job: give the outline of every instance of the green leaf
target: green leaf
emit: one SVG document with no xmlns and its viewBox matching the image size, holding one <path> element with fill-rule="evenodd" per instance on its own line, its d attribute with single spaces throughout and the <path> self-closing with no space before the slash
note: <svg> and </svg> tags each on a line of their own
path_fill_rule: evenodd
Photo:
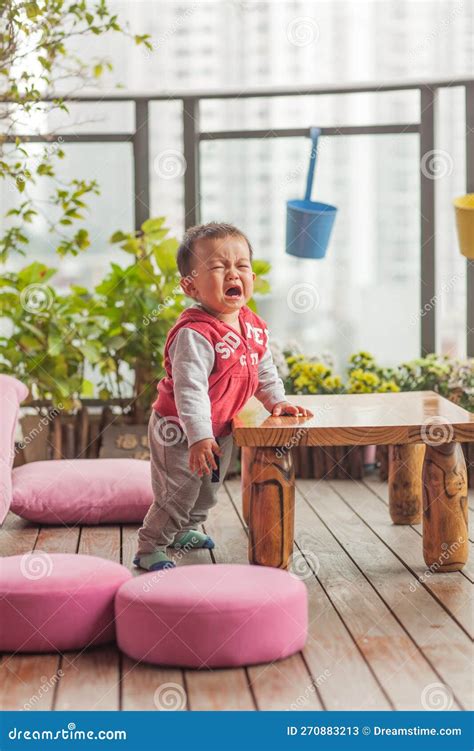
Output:
<svg viewBox="0 0 474 751">
<path fill-rule="evenodd" d="M 268 262 L 260 259 L 256 259 L 252 261 L 252 268 L 254 272 L 257 276 L 267 274 L 271 269 L 271 264 Z"/>
<path fill-rule="evenodd" d="M 109 339 L 107 343 L 110 348 L 111 349 L 115 351 L 119 350 L 120 349 L 127 343 L 127 339 L 125 339 L 125 337 L 119 335 L 117 336 L 113 336 Z"/>
<path fill-rule="evenodd" d="M 176 258 L 176 253 L 179 243 L 175 238 L 170 238 L 164 241 L 154 248 L 153 253 L 158 266 L 165 275 L 176 271 L 177 267 Z"/>
<path fill-rule="evenodd" d="M 100 359 L 100 351 L 99 353 L 100 344 L 98 343 L 93 344 L 92 342 L 83 342 L 78 348 L 88 362 L 92 364 L 96 364 Z"/>
<path fill-rule="evenodd" d="M 134 255 L 138 255 L 141 249 L 141 245 L 139 240 L 135 238 L 131 238 L 125 241 L 121 246 L 122 250 L 126 252 Z"/>
<path fill-rule="evenodd" d="M 25 6 L 25 10 L 28 18 L 32 19 L 36 18 L 36 16 L 40 15 L 42 11 L 41 10 L 38 5 L 37 2 L 26 2 Z"/>
<path fill-rule="evenodd" d="M 156 218 L 152 218 L 148 219 L 141 225 L 141 229 L 143 233 L 152 235 L 155 232 L 161 230 L 163 225 L 165 221 L 165 217 L 160 217 Z"/>
<path fill-rule="evenodd" d="M 260 294 L 267 294 L 271 291 L 271 286 L 268 280 L 263 278 L 257 277 L 254 282 L 254 292 Z"/>
<path fill-rule="evenodd" d="M 89 235 L 86 229 L 80 229 L 76 234 L 74 238 L 75 241 L 80 250 L 86 249 L 90 244 Z"/>
<path fill-rule="evenodd" d="M 111 236 L 110 241 L 112 243 L 116 243 L 124 241 L 127 237 L 127 235 L 121 231 L 117 231 Z"/>
<path fill-rule="evenodd" d="M 21 269 L 18 273 L 18 286 L 20 290 L 29 285 L 35 283 L 45 283 L 55 274 L 57 270 L 53 268 L 50 268 L 43 264 L 36 261 Z"/>
<path fill-rule="evenodd" d="M 90 381 L 86 379 L 84 379 L 82 383 L 81 393 L 80 395 L 85 398 L 92 398 L 94 395 L 94 384 Z"/>
</svg>

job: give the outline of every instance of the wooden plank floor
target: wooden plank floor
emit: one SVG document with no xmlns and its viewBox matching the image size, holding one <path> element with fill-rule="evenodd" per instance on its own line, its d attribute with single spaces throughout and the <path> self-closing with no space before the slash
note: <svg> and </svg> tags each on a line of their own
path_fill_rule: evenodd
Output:
<svg viewBox="0 0 474 751">
<path fill-rule="evenodd" d="M 404 709 L 449 708 L 456 710 L 473 708 L 473 687 L 469 668 L 472 657 L 473 615 L 472 602 L 473 558 L 463 572 L 434 575 L 427 571 L 421 553 L 421 528 L 393 526 L 387 510 L 387 485 L 373 476 L 363 482 L 299 480 L 297 484 L 296 539 L 293 568 L 307 585 L 310 608 L 309 638 L 304 651 L 277 663 L 237 669 L 203 671 L 162 668 L 132 661 L 112 646 L 58 654 L 0 656 L 0 709 L 65 710 L 154 710 L 171 707 L 194 710 L 309 710 Z M 97 555 L 122 563 L 139 576 L 132 564 L 138 525 L 65 528 L 34 526 L 10 514 L 0 532 L 0 556 L 22 554 L 33 550 Z M 235 479 L 227 481 L 205 528 L 218 543 L 214 551 L 192 551 L 178 561 L 178 565 L 232 563 L 247 563 L 247 532 L 240 513 L 240 481 Z"/>
</svg>

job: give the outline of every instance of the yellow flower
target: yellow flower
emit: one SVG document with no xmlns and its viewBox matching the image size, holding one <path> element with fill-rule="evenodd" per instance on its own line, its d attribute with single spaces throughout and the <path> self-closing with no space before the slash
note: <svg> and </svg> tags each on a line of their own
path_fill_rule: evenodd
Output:
<svg viewBox="0 0 474 751">
<path fill-rule="evenodd" d="M 328 390 L 333 391 L 341 388 L 342 384 L 342 379 L 338 376 L 327 376 L 323 381 L 323 386 Z"/>
<path fill-rule="evenodd" d="M 382 382 L 378 390 L 378 391 L 382 393 L 385 392 L 398 392 L 400 391 L 400 387 L 392 380 L 388 381 L 382 381 Z"/>
</svg>

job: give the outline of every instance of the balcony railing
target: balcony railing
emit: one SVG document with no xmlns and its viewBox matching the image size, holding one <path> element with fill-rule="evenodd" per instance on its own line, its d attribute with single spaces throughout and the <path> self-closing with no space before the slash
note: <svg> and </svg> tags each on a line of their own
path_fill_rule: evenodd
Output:
<svg viewBox="0 0 474 751">
<path fill-rule="evenodd" d="M 62 136 L 63 142 L 133 142 L 135 224 L 137 229 L 149 215 L 150 195 L 149 163 L 150 155 L 149 130 L 149 103 L 157 101 L 182 101 L 183 151 L 187 166 L 184 176 L 184 221 L 186 228 L 200 221 L 200 167 L 199 146 L 202 141 L 232 139 L 308 137 L 309 128 L 242 129 L 236 130 L 202 131 L 200 127 L 200 106 L 202 101 L 214 99 L 222 100 L 300 96 L 320 96 L 390 92 L 415 90 L 419 92 L 420 114 L 419 122 L 366 125 L 322 127 L 322 136 L 338 137 L 355 135 L 418 134 L 421 156 L 435 149 L 436 107 L 439 89 L 463 87 L 465 92 L 466 192 L 474 192 L 474 78 L 455 78 L 447 80 L 433 80 L 309 87 L 206 91 L 191 93 L 170 92 L 157 94 L 153 93 L 96 92 L 78 95 L 68 100 L 78 102 L 133 102 L 135 107 L 135 131 L 131 133 L 84 133 Z M 436 282 L 436 231 L 435 198 L 436 183 L 422 167 L 420 158 L 420 198 L 419 202 L 420 240 L 420 292 L 419 309 L 425 312 L 420 318 L 421 355 L 436 350 L 436 307 L 432 302 L 437 299 Z M 474 356 L 474 262 L 466 261 L 467 294 L 466 341 L 468 356 Z M 32 142 L 45 140 L 40 136 L 31 135 Z"/>
</svg>

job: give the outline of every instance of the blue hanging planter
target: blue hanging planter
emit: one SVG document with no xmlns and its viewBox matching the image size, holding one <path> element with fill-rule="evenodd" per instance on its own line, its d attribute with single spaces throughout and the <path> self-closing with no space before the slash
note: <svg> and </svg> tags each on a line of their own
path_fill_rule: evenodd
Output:
<svg viewBox="0 0 474 751">
<path fill-rule="evenodd" d="M 310 200 L 316 162 L 318 138 L 321 132 L 321 128 L 313 127 L 309 130 L 312 143 L 305 197 L 303 200 L 291 200 L 287 202 L 286 247 L 286 253 L 297 257 L 319 259 L 325 257 L 337 210 L 335 206 Z"/>
</svg>

